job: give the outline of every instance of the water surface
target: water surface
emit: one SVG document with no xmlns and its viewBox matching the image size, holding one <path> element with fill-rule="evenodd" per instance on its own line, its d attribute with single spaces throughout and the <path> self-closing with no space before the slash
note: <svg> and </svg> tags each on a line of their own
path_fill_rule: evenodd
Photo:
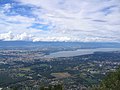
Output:
<svg viewBox="0 0 120 90">
<path fill-rule="evenodd" d="M 120 51 L 120 48 L 98 48 L 94 49 L 80 49 L 73 51 L 61 51 L 53 53 L 50 54 L 45 56 L 45 57 L 50 58 L 64 57 L 78 56 L 81 55 L 93 54 L 95 52 L 107 52 L 116 51 Z"/>
</svg>

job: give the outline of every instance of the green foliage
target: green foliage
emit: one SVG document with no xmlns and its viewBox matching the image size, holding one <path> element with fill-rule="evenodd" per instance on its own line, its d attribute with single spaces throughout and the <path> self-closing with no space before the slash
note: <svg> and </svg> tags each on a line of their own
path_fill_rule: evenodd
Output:
<svg viewBox="0 0 120 90">
<path fill-rule="evenodd" d="M 50 85 L 47 87 L 42 87 L 44 86 L 40 87 L 40 90 L 63 90 L 63 86 L 59 84 L 60 85 L 56 85 L 52 86 Z"/>
<path fill-rule="evenodd" d="M 117 71 L 116 69 L 116 72 L 112 72 L 107 75 L 104 80 L 102 80 L 101 84 L 97 86 L 93 86 L 95 87 L 91 89 L 94 90 L 120 90 L 120 67 Z"/>
<path fill-rule="evenodd" d="M 40 90 L 45 90 L 45 87 L 41 86 L 43 87 L 40 87 Z"/>
</svg>

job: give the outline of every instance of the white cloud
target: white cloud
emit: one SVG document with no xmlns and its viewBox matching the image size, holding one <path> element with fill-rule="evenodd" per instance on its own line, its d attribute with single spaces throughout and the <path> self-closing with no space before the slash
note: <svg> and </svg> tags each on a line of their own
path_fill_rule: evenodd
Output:
<svg viewBox="0 0 120 90">
<path fill-rule="evenodd" d="M 18 34 L 14 34 L 10 31 L 11 32 L 5 33 L 0 34 L 0 40 L 8 40 L 6 41 L 15 40 L 27 40 L 25 41 L 29 40 L 33 40 L 33 36 L 29 34 L 24 33 Z"/>
<path fill-rule="evenodd" d="M 11 32 L 11 31 L 7 33 L 0 34 L 0 40 L 12 40 L 14 37 Z"/>
<path fill-rule="evenodd" d="M 11 4 L 5 4 L 3 8 L 6 12 L 7 11 L 11 8 Z"/>
<path fill-rule="evenodd" d="M 31 13 L 35 15 L 36 16 L 31 18 L 29 17 L 19 15 L 13 16 L 6 16 L 2 11 L 0 14 L 1 19 L 2 17 L 2 21 L 0 21 L 0 25 L 1 29 L 0 28 L 0 33 L 6 33 L 10 31 L 14 34 L 18 34 L 18 36 L 13 36 L 18 39 L 23 40 L 44 41 L 93 41 L 105 41 L 109 42 L 115 41 L 120 42 L 120 36 L 119 38 L 120 32 L 120 1 L 118 0 L 69 0 L 19 0 L 20 3 L 27 6 L 27 5 L 31 6 L 36 6 Z M 50 26 L 50 30 L 45 31 L 45 30 L 34 28 L 30 28 L 33 24 L 34 23 L 41 24 Z M 4 7 L 5 10 L 9 10 L 12 6 L 13 5 L 7 4 Z M 7 27 L 3 26 L 7 25 Z"/>
<path fill-rule="evenodd" d="M 33 36 L 24 32 L 25 33 L 20 34 L 15 36 L 14 40 L 27 40 L 25 41 L 29 40 L 27 41 L 32 40 L 33 40 Z"/>
</svg>

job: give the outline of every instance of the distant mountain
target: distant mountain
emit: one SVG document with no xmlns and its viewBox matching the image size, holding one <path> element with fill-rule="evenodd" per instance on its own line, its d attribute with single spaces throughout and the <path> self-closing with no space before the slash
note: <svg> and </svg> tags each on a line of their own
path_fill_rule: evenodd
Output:
<svg viewBox="0 0 120 90">
<path fill-rule="evenodd" d="M 9 47 L 71 47 L 86 48 L 120 48 L 120 43 L 116 43 L 106 42 L 38 42 L 24 41 L 0 41 L 0 48 Z"/>
</svg>

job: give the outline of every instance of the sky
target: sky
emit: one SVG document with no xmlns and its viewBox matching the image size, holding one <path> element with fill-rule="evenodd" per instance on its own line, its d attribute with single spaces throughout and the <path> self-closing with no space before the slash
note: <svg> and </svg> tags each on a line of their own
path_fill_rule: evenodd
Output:
<svg viewBox="0 0 120 90">
<path fill-rule="evenodd" d="M 0 0 L 0 40 L 11 41 L 17 40 L 34 41 L 62 41 L 89 42 L 120 42 L 120 0 Z"/>
</svg>

